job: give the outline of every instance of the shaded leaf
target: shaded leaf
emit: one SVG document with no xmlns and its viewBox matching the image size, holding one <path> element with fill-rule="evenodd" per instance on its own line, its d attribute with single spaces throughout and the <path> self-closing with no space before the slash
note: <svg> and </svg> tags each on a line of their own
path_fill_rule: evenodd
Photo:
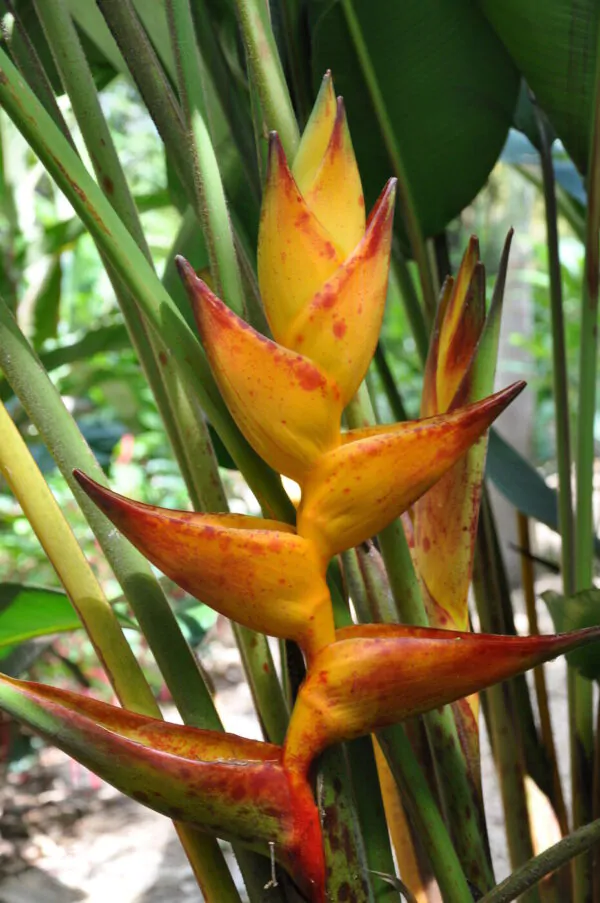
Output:
<svg viewBox="0 0 600 903">
<path fill-rule="evenodd" d="M 390 126 L 401 153 L 408 180 L 425 235 L 436 234 L 469 203 L 483 185 L 500 152 L 513 117 L 520 77 L 508 54 L 472 0 L 427 0 L 380 1 L 355 0 L 353 7 L 380 90 Z M 309 4 L 313 45 L 312 72 L 317 85 L 326 69 L 332 70 L 336 88 L 344 97 L 368 208 L 390 174 L 390 162 L 365 79 L 350 37 L 341 3 L 313 0 Z"/>
<path fill-rule="evenodd" d="M 595 588 L 579 592 L 567 598 L 553 591 L 542 592 L 542 597 L 547 605 L 557 632 L 562 632 L 591 627 L 600 626 L 600 589 Z M 573 667 L 583 676 L 591 680 L 597 680 L 600 676 L 600 643 L 596 643 L 571 653 L 567 657 L 568 664 Z"/>
</svg>

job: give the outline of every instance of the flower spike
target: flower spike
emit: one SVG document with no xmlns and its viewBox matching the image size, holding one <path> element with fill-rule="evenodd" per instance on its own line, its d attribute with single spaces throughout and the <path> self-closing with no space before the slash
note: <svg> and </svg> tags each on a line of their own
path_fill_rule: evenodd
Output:
<svg viewBox="0 0 600 903">
<path fill-rule="evenodd" d="M 332 743 L 357 737 L 446 704 L 501 681 L 583 645 L 600 639 L 600 626 L 561 635 L 525 637 L 486 635 L 400 625 L 362 625 L 337 630 L 336 641 L 318 655 L 301 689 L 292 715 L 284 749 L 284 765 L 290 771 L 306 776 L 313 760 Z"/>
<path fill-rule="evenodd" d="M 331 72 L 328 70 L 324 75 L 318 95 L 305 128 L 302 134 L 299 147 L 293 162 L 292 172 L 301 191 L 305 192 L 314 181 L 329 145 L 337 114 L 337 104 Z"/>
<path fill-rule="evenodd" d="M 355 157 L 342 98 L 338 98 L 335 119 L 329 142 L 321 163 L 312 182 L 303 179 L 297 180 L 298 186 L 312 212 L 333 238 L 345 257 L 352 251 L 365 232 L 365 205 L 361 182 Z"/>
<path fill-rule="evenodd" d="M 282 344 L 305 355 L 319 365 L 342 389 L 344 406 L 351 400 L 365 375 L 374 352 L 383 317 L 386 299 L 396 187 L 396 180 L 391 178 L 375 206 L 366 233 L 354 251 L 289 325 L 280 338 Z"/>
<path fill-rule="evenodd" d="M 316 543 L 326 555 L 330 556 L 359 544 L 380 530 L 409 507 L 459 459 L 525 386 L 520 382 L 482 401 L 448 414 L 426 419 L 350 432 L 342 436 L 343 445 L 320 458 L 304 483 L 302 499 L 298 512 L 298 532 Z"/>
<path fill-rule="evenodd" d="M 343 401 L 339 387 L 311 360 L 278 345 L 259 334 L 223 304 L 195 274 L 191 265 L 179 257 L 177 264 L 191 299 L 200 334 L 220 390 L 236 422 L 252 446 L 273 468 L 300 483 L 319 457 L 325 452 L 339 444 L 339 432 Z"/>
<path fill-rule="evenodd" d="M 274 132 L 270 138 L 268 169 L 261 213 L 258 248 L 258 279 L 265 311 L 275 339 L 279 342 L 288 325 L 339 267 L 345 256 L 344 252 L 306 203 L 291 173 L 279 138 Z"/>
<path fill-rule="evenodd" d="M 313 903 L 324 903 L 324 864 L 318 812 L 308 785 L 298 776 L 288 776 L 282 765 L 282 748 L 224 733 L 179 726 L 136 714 L 73 693 L 30 682 L 16 680 L 0 675 L 0 706 L 18 720 L 22 721 L 128 796 L 176 820 L 190 824 L 219 837 L 237 840 L 265 853 L 271 841 L 276 856 Z"/>
<path fill-rule="evenodd" d="M 277 637 L 296 640 L 310 660 L 319 649 L 334 639 L 334 626 L 329 594 L 324 577 L 326 562 L 322 561 L 314 544 L 296 534 L 284 524 L 241 515 L 210 515 L 163 509 L 130 500 L 101 486 L 79 471 L 73 473 L 84 490 L 112 522 L 144 556 L 181 587 L 222 614 L 252 629 Z"/>
</svg>

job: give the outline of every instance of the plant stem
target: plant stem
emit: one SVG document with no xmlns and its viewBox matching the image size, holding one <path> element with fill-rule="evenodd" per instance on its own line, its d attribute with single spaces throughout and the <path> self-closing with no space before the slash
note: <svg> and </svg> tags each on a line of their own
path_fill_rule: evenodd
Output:
<svg viewBox="0 0 600 903">
<path fill-rule="evenodd" d="M 218 164 L 206 122 L 204 91 L 200 62 L 189 0 L 167 0 L 167 14 L 173 50 L 177 68 L 179 95 L 184 117 L 187 136 L 187 151 L 192 164 L 197 209 L 201 212 L 201 220 L 211 266 L 211 274 L 216 292 L 240 317 L 244 313 L 245 303 L 232 232 Z"/>
<path fill-rule="evenodd" d="M 210 696 L 198 670 L 195 660 L 174 619 L 167 600 L 148 563 L 116 530 L 81 489 L 72 476 L 73 469 L 80 469 L 105 486 L 106 478 L 61 399 L 2 299 L 0 299 L 0 366 L 47 446 L 84 513 L 131 606 L 185 722 L 203 728 L 218 729 L 220 724 Z"/>
<path fill-rule="evenodd" d="M 597 350 L 599 278 L 600 177 L 600 28 L 596 30 L 595 74 L 590 126 L 590 145 L 588 158 L 586 230 L 584 276 L 582 288 L 578 426 L 577 445 L 577 493 L 575 539 L 576 556 L 575 577 L 575 589 L 579 591 L 591 587 L 593 574 L 593 536 L 594 428 L 596 409 Z M 592 683 L 570 672 L 569 683 L 572 768 L 573 824 L 575 829 L 592 818 L 592 808 L 589 790 L 593 772 L 594 740 L 592 705 Z M 580 856 L 574 863 L 574 903 L 588 903 L 592 896 L 591 855 Z"/>
<path fill-rule="evenodd" d="M 341 0 L 341 5 L 358 60 L 373 106 L 394 173 L 398 179 L 398 191 L 404 222 L 412 250 L 418 269 L 425 312 L 429 322 L 433 322 L 436 306 L 436 295 L 426 247 L 412 193 L 392 123 L 389 116 L 372 59 L 364 39 L 360 22 L 354 7 L 353 0 Z"/>
<path fill-rule="evenodd" d="M 459 861 L 434 798 L 402 725 L 398 725 L 378 732 L 377 739 L 385 755 L 391 770 L 401 790 L 403 798 L 410 812 L 426 852 L 430 860 L 445 903 L 471 903 L 472 896 Z"/>
<path fill-rule="evenodd" d="M 424 365 L 427 359 L 429 344 L 429 330 L 407 261 L 399 246 L 399 242 L 395 237 L 392 247 L 392 258 L 390 272 L 389 290 L 392 298 L 396 297 L 400 300 L 404 308 L 416 346 L 420 361 Z"/>
<path fill-rule="evenodd" d="M 264 116 L 269 127 L 277 130 L 288 160 L 293 161 L 299 145 L 299 131 L 272 30 L 269 18 L 268 6 L 259 0 L 236 0 L 236 7 L 251 78 L 258 91 Z"/>
<path fill-rule="evenodd" d="M 169 347 L 190 390 L 196 392 L 213 424 L 242 471 L 259 500 L 272 515 L 281 519 L 289 518 L 293 512 L 279 479 L 250 447 L 235 425 L 221 398 L 200 345 L 187 323 L 166 292 L 132 238 L 68 144 L 30 90 L 23 82 L 4 52 L 0 50 L 0 101 L 90 230 L 138 302 L 149 322 Z"/>
<path fill-rule="evenodd" d="M 487 890 L 493 883 L 493 873 L 485 838 L 481 832 L 477 815 L 481 807 L 476 791 L 470 779 L 467 764 L 459 738 L 454 714 L 450 706 L 424 713 L 423 719 L 434 755 L 439 788 L 459 858 L 473 883 Z M 397 519 L 378 535 L 393 598 L 392 605 L 374 558 L 358 553 L 366 589 L 370 599 L 371 610 L 375 620 L 386 623 L 398 621 L 428 627 L 428 620 L 417 575 L 413 563 L 401 520 Z M 349 427 L 357 427 L 373 424 L 375 418 L 366 392 L 362 386 L 346 410 Z"/>
<path fill-rule="evenodd" d="M 482 898 L 480 903 L 509 903 L 540 882 L 543 877 L 550 874 L 587 851 L 600 842 L 600 818 L 587 825 L 578 829 L 519 868 Z"/>
<path fill-rule="evenodd" d="M 19 432 L 2 403 L 0 403 L 0 472 L 4 476 L 54 568 L 84 626 L 100 660 L 122 705 L 132 711 L 160 717 L 160 711 L 115 615 L 53 495 Z"/>
<path fill-rule="evenodd" d="M 542 740 L 552 772 L 553 794 L 552 800 L 562 834 L 566 835 L 568 831 L 568 818 L 558 768 L 544 668 L 540 666 L 533 671 Z M 521 558 L 522 581 L 529 627 L 529 635 L 539 635 L 539 630 L 535 599 L 535 583 L 533 562 L 530 556 L 529 518 L 517 511 L 517 520 L 519 544 L 522 551 Z"/>
<path fill-rule="evenodd" d="M 503 805 L 506 832 L 511 864 L 514 868 L 528 861 L 533 855 L 533 850 L 524 780 L 524 763 L 515 739 L 514 701 L 510 682 L 490 687 L 486 692 L 491 730 L 491 741 L 494 752 Z M 490 610 L 497 612 L 501 609 L 500 590 L 494 564 L 493 540 L 488 507 L 484 497 L 481 508 L 477 552 L 474 565 L 473 582 L 477 607 L 483 632 L 494 632 L 494 626 L 490 616 Z M 537 890 L 532 890 L 525 903 L 540 903 Z"/>
<path fill-rule="evenodd" d="M 567 371 L 563 301 L 554 170 L 551 149 L 551 140 L 543 117 L 534 104 L 540 140 L 540 156 L 542 173 L 546 223 L 546 240 L 548 253 L 552 334 L 553 380 L 556 429 L 556 448 L 558 475 L 558 495 L 559 523 L 562 542 L 561 559 L 564 593 L 571 596 L 575 591 L 575 545 L 571 475 L 571 458 L 570 423 L 568 401 L 568 375 Z"/>
</svg>

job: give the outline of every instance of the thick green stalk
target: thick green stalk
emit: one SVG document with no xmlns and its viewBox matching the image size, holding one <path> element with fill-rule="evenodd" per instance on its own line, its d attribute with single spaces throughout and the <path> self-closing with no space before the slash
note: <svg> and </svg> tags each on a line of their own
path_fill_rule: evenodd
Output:
<svg viewBox="0 0 600 903">
<path fill-rule="evenodd" d="M 445 811 L 460 861 L 472 882 L 483 890 L 493 886 L 493 873 L 486 840 L 479 828 L 483 818 L 478 817 L 480 806 L 477 794 L 470 780 L 453 713 L 450 705 L 424 714 L 423 718 L 434 756 L 439 788 Z M 383 622 L 403 622 L 428 627 L 428 620 L 419 583 L 401 521 L 397 519 L 378 535 L 393 598 L 391 599 L 374 558 L 358 552 L 362 572 L 375 620 Z M 350 427 L 369 425 L 375 421 L 363 386 L 345 411 Z"/>
<path fill-rule="evenodd" d="M 126 640 L 113 610 L 87 561 L 60 508 L 25 443 L 2 403 L 0 403 L 0 472 L 6 480 L 43 547 L 83 624 L 101 662 L 122 705 L 132 711 L 160 716 L 160 711 L 147 682 Z"/>
<path fill-rule="evenodd" d="M 528 861 L 533 855 L 533 849 L 524 781 L 525 772 L 523 759 L 515 739 L 514 699 L 510 683 L 490 687 L 486 692 L 491 728 L 491 741 L 494 752 L 503 805 L 507 838 L 511 865 L 515 868 Z M 491 610 L 498 612 L 501 607 L 500 594 L 494 561 L 493 540 L 488 509 L 485 500 L 481 510 L 477 552 L 474 567 L 473 584 L 482 631 L 494 633 L 494 625 L 490 615 Z M 539 903 L 538 891 L 533 889 L 523 903 Z"/>
<path fill-rule="evenodd" d="M 590 850 L 600 842 L 600 818 L 591 823 L 576 830 L 566 837 L 531 860 L 513 873 L 482 898 L 481 903 L 510 903 L 526 891 L 538 884 L 545 876 L 549 875 L 574 859 Z"/>
<path fill-rule="evenodd" d="M 396 383 L 387 359 L 381 339 L 377 346 L 374 359 L 376 370 L 382 385 L 393 415 L 395 420 L 399 422 L 410 419 L 405 409 L 403 401 L 397 388 Z"/>
<path fill-rule="evenodd" d="M 392 260 L 390 270 L 390 280 L 389 285 L 392 292 L 392 297 L 397 297 L 404 308 L 416 346 L 420 361 L 424 366 L 427 358 L 429 346 L 429 330 L 407 261 L 399 246 L 399 241 L 395 239 L 392 246 Z"/>
<path fill-rule="evenodd" d="M 556 451 L 559 482 L 558 491 L 559 524 L 562 543 L 561 558 L 564 592 L 566 596 L 575 593 L 575 546 L 571 476 L 571 432 L 568 402 L 568 375 L 567 371 L 563 299 L 558 231 L 555 180 L 551 149 L 551 142 L 545 121 L 534 104 L 540 139 L 540 156 L 542 173 L 546 223 L 546 240 L 548 253 L 552 334 L 553 380 L 556 429 Z"/>
<path fill-rule="evenodd" d="M 216 293 L 240 316 L 244 313 L 245 303 L 232 232 L 219 168 L 207 125 L 200 59 L 195 39 L 194 27 L 189 0 L 167 0 L 167 12 L 173 50 L 177 68 L 179 95 L 186 127 L 188 156 L 192 162 L 196 207 L 200 211 L 204 236 L 209 255 L 212 276 Z"/>
<path fill-rule="evenodd" d="M 394 130 L 390 120 L 372 59 L 364 39 L 360 23 L 354 7 L 353 0 L 341 0 L 341 5 L 362 73 L 392 166 L 394 173 L 398 179 L 398 193 L 405 226 L 415 260 L 418 268 L 424 307 L 427 319 L 432 323 L 435 313 L 437 300 L 426 246 L 408 179 Z"/>
<path fill-rule="evenodd" d="M 578 419 L 575 547 L 576 551 L 575 590 L 583 590 L 592 586 L 593 570 L 593 522 L 594 428 L 596 408 L 597 354 L 598 336 L 600 192 L 600 28 L 596 36 L 595 81 L 591 114 L 590 145 L 588 156 L 586 230 L 584 275 L 582 289 Z M 589 790 L 593 776 L 594 734 L 592 707 L 592 683 L 577 675 L 569 673 L 569 690 L 572 764 L 573 826 L 577 828 L 591 819 L 593 810 Z M 589 903 L 592 897 L 592 857 L 589 853 L 574 861 L 574 903 Z"/>
<path fill-rule="evenodd" d="M 299 131 L 272 30 L 269 17 L 268 6 L 259 0 L 236 0 L 236 7 L 252 81 L 257 88 L 263 112 L 269 127 L 277 130 L 284 149 L 289 160 L 293 160 L 299 145 Z"/>
<path fill-rule="evenodd" d="M 125 638 L 113 612 L 51 492 L 4 406 L 0 402 L 0 471 L 7 480 L 57 573 L 84 625 L 90 639 L 122 704 L 130 710 L 160 718 L 161 713 L 150 688 Z M 183 825 L 175 825 L 193 869 L 208 900 L 238 903 L 239 897 L 216 840 Z"/>
<path fill-rule="evenodd" d="M 0 366 L 50 451 L 75 496 L 119 581 L 154 654 L 162 674 L 185 721 L 198 727 L 218 729 L 220 724 L 209 693 L 198 670 L 195 660 L 174 619 L 168 603 L 148 563 L 116 530 L 79 487 L 72 475 L 73 468 L 78 468 L 106 486 L 106 478 L 72 418 L 6 306 L 0 298 Z"/>
<path fill-rule="evenodd" d="M 121 535 L 82 491 L 71 474 L 76 467 L 106 486 L 105 476 L 35 354 L 20 331 L 4 302 L 0 298 L 0 366 L 49 449 L 78 502 L 121 586 L 185 723 L 203 729 L 222 730 L 222 725 L 193 654 L 180 631 L 166 598 L 147 561 Z M 252 901 L 259 899 L 259 891 L 264 883 L 264 869 L 254 854 L 235 846 L 235 852 L 250 892 L 253 885 Z M 221 855 L 212 838 L 187 829 L 178 829 L 183 844 L 190 855 L 200 845 L 204 851 L 202 858 L 219 862 Z M 238 897 L 228 897 L 228 873 L 222 872 L 224 897 L 211 896 L 216 903 L 230 899 L 233 903 Z"/>
<path fill-rule="evenodd" d="M 472 903 L 472 895 L 445 825 L 429 786 L 402 725 L 398 725 L 378 732 L 377 737 L 392 772 L 402 793 L 402 798 L 407 807 L 416 826 L 420 840 L 431 863 L 445 903 Z"/>
<path fill-rule="evenodd" d="M 65 0 L 36 0 L 37 13 L 53 53 L 54 59 L 92 161 L 97 180 L 124 224 L 151 265 L 152 259 L 143 231 L 135 202 L 132 196 L 98 98 L 92 74 L 86 59 Z M 197 500 L 196 466 L 186 447 L 188 438 L 196 433 L 199 412 L 192 407 L 168 350 L 156 335 L 150 334 L 132 297 L 108 261 L 103 257 L 130 336 L 147 378 L 165 426 L 168 437 L 193 500 Z"/>
<path fill-rule="evenodd" d="M 191 391 L 196 392 L 205 410 L 260 501 L 275 516 L 284 519 L 291 515 L 291 506 L 278 478 L 250 447 L 235 425 L 221 398 L 200 345 L 189 326 L 166 292 L 123 224 L 73 151 L 4 53 L 0 49 L 0 101 L 105 252 L 129 289 L 136 298 L 148 321 L 169 347 Z"/>
</svg>

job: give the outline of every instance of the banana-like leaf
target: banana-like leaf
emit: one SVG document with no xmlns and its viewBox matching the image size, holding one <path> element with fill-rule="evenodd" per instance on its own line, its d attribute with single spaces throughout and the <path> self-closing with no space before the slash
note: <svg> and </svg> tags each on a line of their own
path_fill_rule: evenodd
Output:
<svg viewBox="0 0 600 903">
<path fill-rule="evenodd" d="M 342 436 L 342 446 L 322 456 L 318 461 L 303 484 L 302 501 L 298 510 L 298 532 L 316 543 L 325 555 L 332 555 L 358 544 L 376 533 L 404 511 L 453 465 L 484 432 L 494 420 L 523 388 L 524 382 L 516 384 L 480 402 L 447 414 L 421 420 L 352 431 Z"/>
<path fill-rule="evenodd" d="M 582 173 L 587 172 L 595 69 L 597 31 L 600 23 L 600 8 L 596 0 L 578 0 L 577 4 L 569 0 L 503 0 L 502 4 L 490 0 L 479 0 L 479 5 L 520 70 L 570 155 Z"/>
<path fill-rule="evenodd" d="M 155 565 L 184 589 L 221 613 L 254 630 L 298 642 L 309 658 L 320 648 L 334 639 L 333 615 L 325 575 L 326 562 L 312 542 L 294 533 L 293 528 L 281 523 L 242 515 L 217 515 L 168 510 L 129 500 L 101 486 L 77 470 L 74 474 L 81 486 L 116 527 Z"/>
<path fill-rule="evenodd" d="M 289 770 L 305 774 L 316 756 L 330 744 L 365 734 L 451 702 L 523 672 L 543 662 L 600 639 L 600 627 L 561 635 L 525 637 L 509 637 L 397 625 L 360 625 L 337 630 L 335 643 L 328 646 L 317 656 L 301 689 L 293 712 L 285 744 L 284 763 Z"/>
<path fill-rule="evenodd" d="M 181 726 L 138 715 L 73 693 L 30 682 L 20 681 L 0 675 L 0 707 L 85 765 L 128 796 L 172 818 L 190 824 L 218 836 L 238 840 L 266 854 L 269 841 L 274 844 L 275 855 L 314 902 L 323 900 L 324 866 L 318 813 L 308 784 L 284 773 L 280 747 L 227 734 Z"/>
<path fill-rule="evenodd" d="M 600 589 L 594 588 L 576 593 L 568 598 L 552 591 L 546 591 L 542 595 L 551 615 L 556 631 L 563 631 L 588 628 L 594 626 L 600 625 Z M 598 680 L 600 676 L 600 649 L 595 646 L 589 646 L 575 651 L 566 657 L 570 666 L 574 668 L 584 677 L 591 680 Z"/>
</svg>

